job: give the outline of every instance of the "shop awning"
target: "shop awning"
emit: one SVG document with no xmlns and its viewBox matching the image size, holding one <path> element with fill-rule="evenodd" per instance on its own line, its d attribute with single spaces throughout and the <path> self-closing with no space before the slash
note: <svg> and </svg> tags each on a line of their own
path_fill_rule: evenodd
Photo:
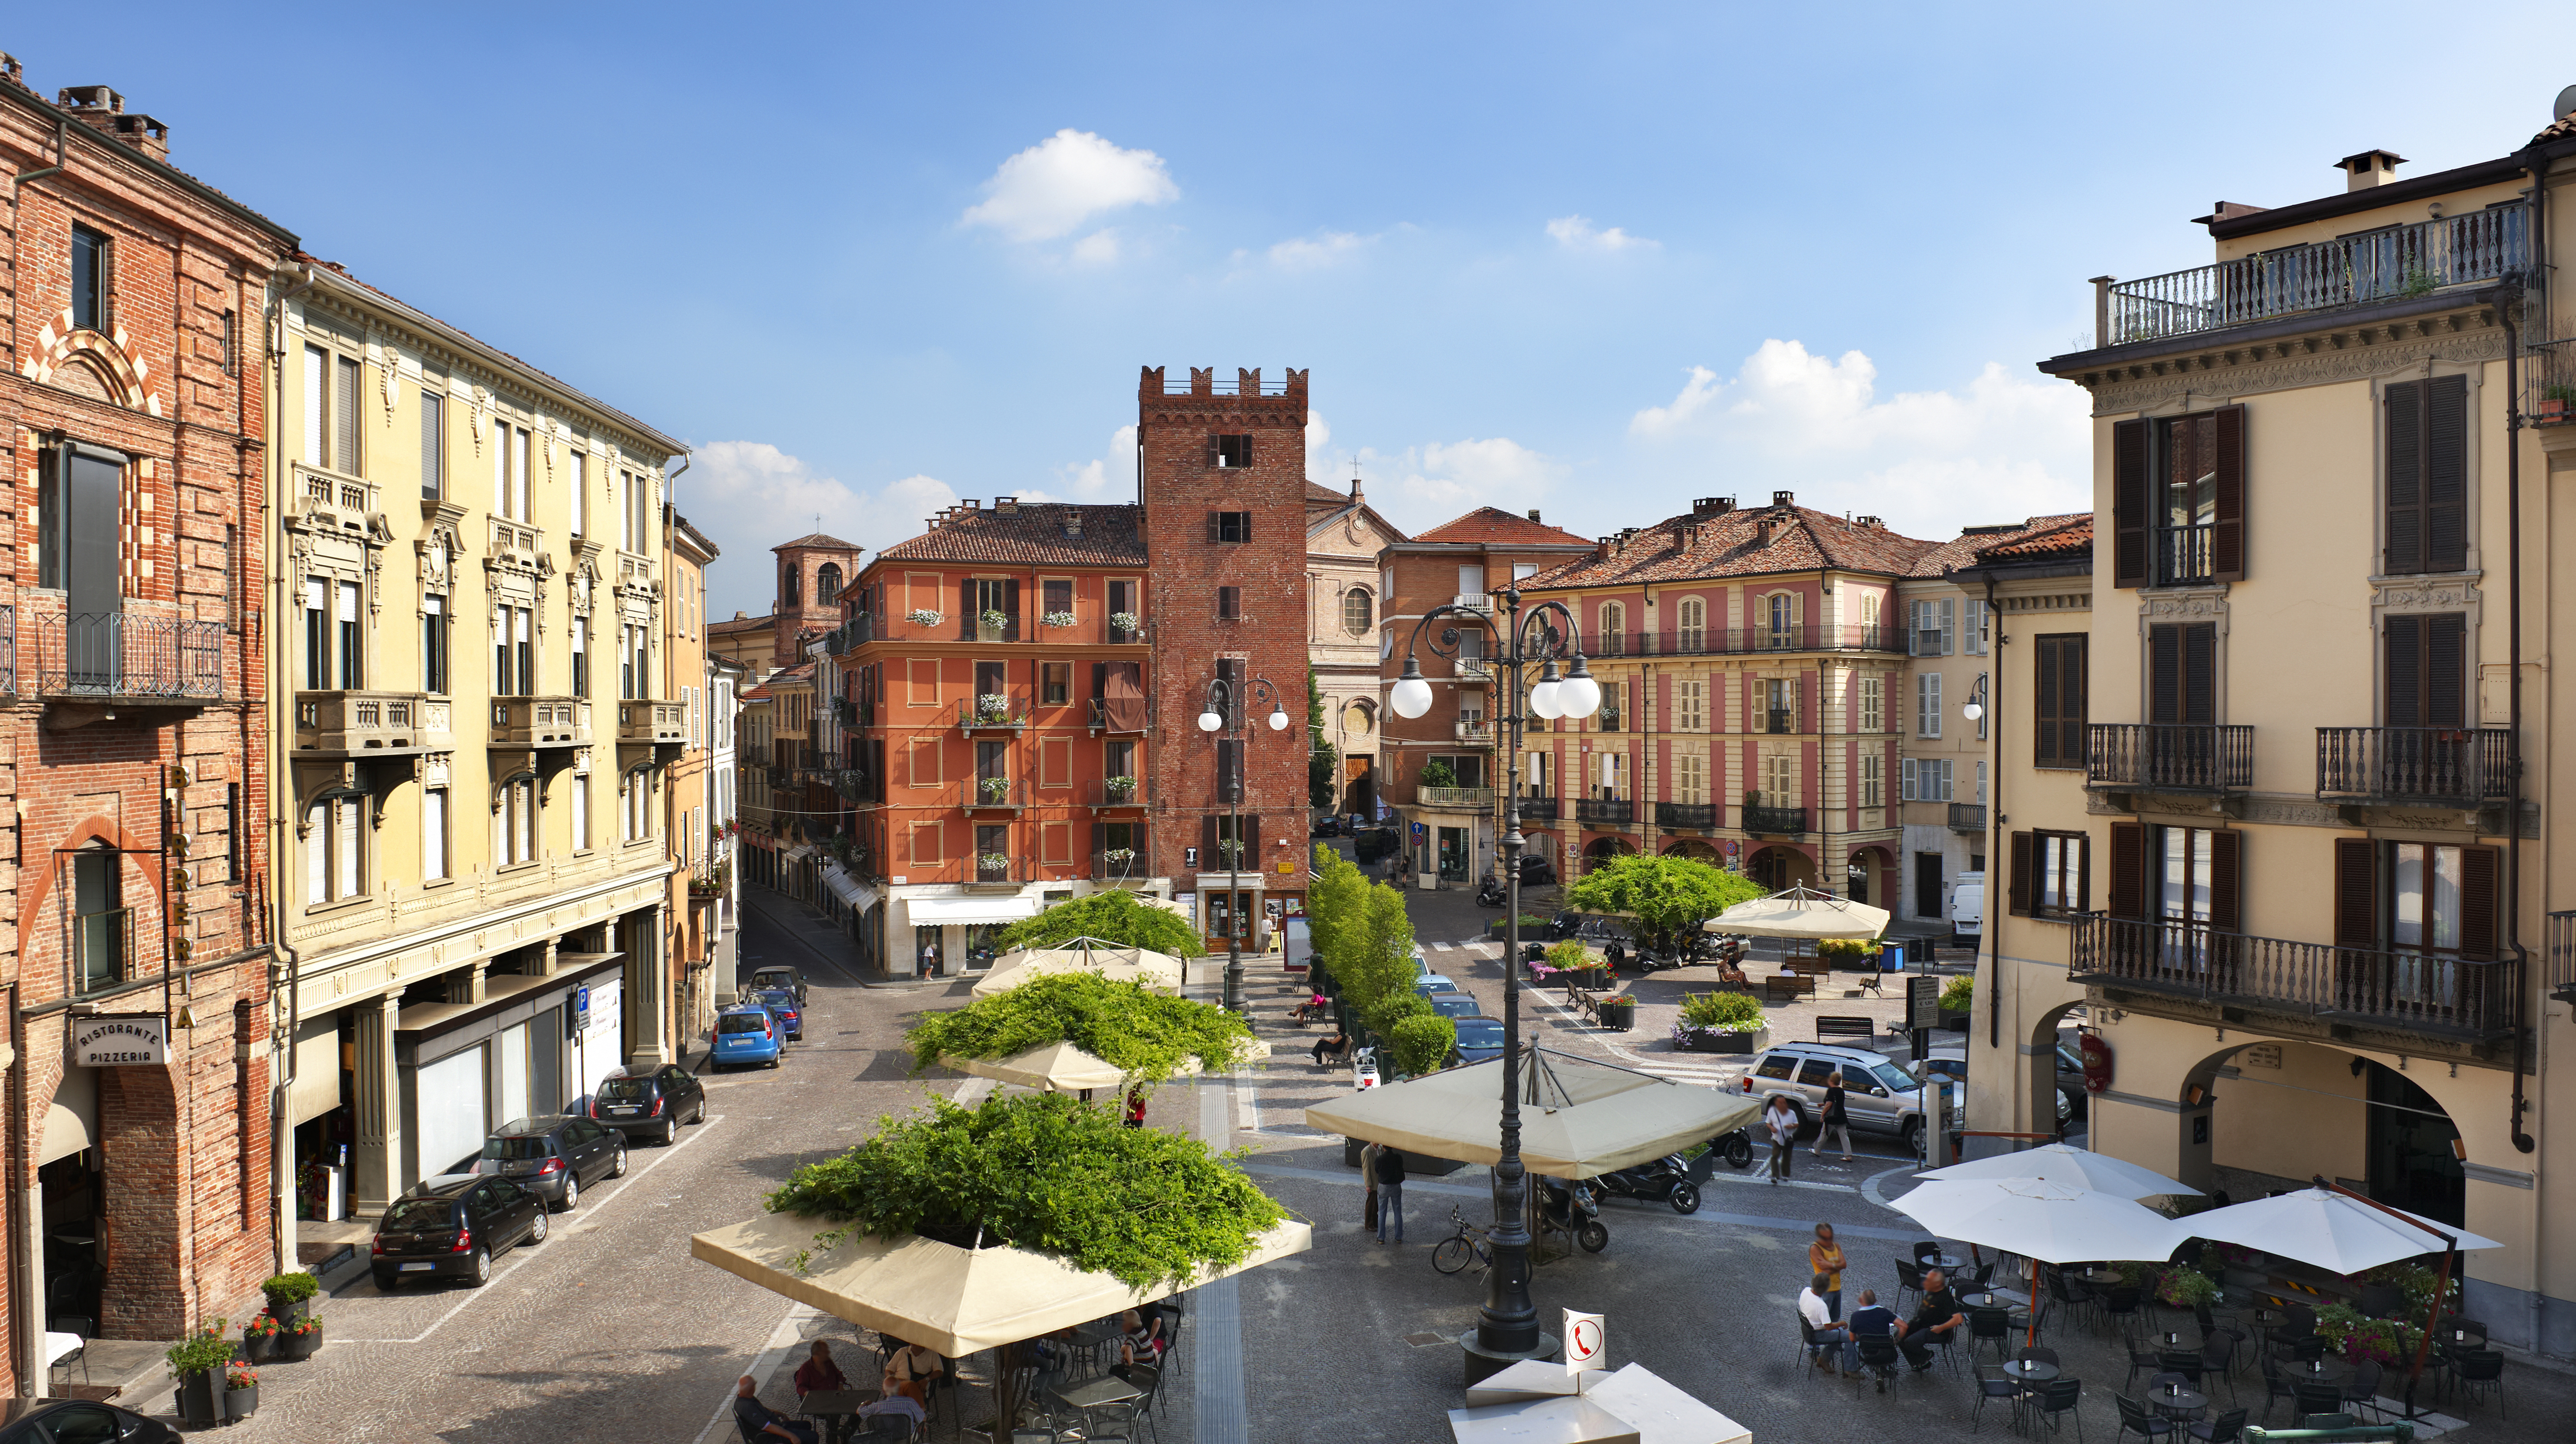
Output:
<svg viewBox="0 0 2576 1444">
<path fill-rule="evenodd" d="M 1030 896 L 1014 894 L 983 897 L 924 898 L 908 900 L 907 906 L 911 922 L 914 926 L 996 924 L 1013 922 L 1036 915 L 1039 899 Z"/>
<path fill-rule="evenodd" d="M 876 889 L 853 878 L 836 863 L 826 868 L 822 875 L 822 883 L 855 912 L 863 913 L 875 905 L 878 895 Z"/>
<path fill-rule="evenodd" d="M 810 844 L 799 843 L 786 849 L 781 855 L 786 861 L 799 862 L 807 859 L 814 855 L 816 849 Z"/>
</svg>

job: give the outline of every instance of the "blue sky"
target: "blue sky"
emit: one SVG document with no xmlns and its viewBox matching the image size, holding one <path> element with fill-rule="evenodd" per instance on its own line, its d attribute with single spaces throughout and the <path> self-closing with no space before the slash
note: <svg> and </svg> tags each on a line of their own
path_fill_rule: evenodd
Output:
<svg viewBox="0 0 2576 1444">
<path fill-rule="evenodd" d="M 1119 501 L 1133 494 L 1122 452 L 1139 364 L 1313 369 L 1310 476 L 1340 482 L 1357 464 L 1379 509 L 1413 529 L 1492 501 L 1595 535 L 1725 493 L 1880 515 L 1918 536 L 2086 504 L 2083 398 L 2030 366 L 2084 340 L 2093 274 L 2148 275 L 2208 258 L 2195 217 L 2219 199 L 2275 206 L 2341 188 L 2336 157 L 2385 145 L 2418 173 L 2507 153 L 2542 125 L 2576 62 L 2501 37 L 2539 34 L 2540 11 L 2497 7 L 2456 21 L 2415 6 L 1435 6 L 504 6 L 31 8 L 0 32 L 37 90 L 104 82 L 171 126 L 173 161 L 300 232 L 311 250 L 693 443 L 679 505 L 728 550 L 714 585 L 718 611 L 767 605 L 766 546 L 815 524 L 873 547 L 908 536 L 947 499 L 1014 493 Z"/>
</svg>

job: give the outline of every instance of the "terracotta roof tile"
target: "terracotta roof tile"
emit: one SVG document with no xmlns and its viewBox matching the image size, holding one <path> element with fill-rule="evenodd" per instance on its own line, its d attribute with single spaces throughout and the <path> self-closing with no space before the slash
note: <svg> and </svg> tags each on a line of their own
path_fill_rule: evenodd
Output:
<svg viewBox="0 0 2576 1444">
<path fill-rule="evenodd" d="M 711 635 L 729 635 L 734 633 L 770 630 L 774 626 L 775 618 L 771 613 L 759 616 L 738 618 L 708 624 L 706 630 Z"/>
<path fill-rule="evenodd" d="M 2052 529 L 2042 529 L 2021 539 L 1980 549 L 1978 557 L 2008 557 L 2090 553 L 2094 542 L 2094 521 L 2092 513 L 2084 513 Z"/>
<path fill-rule="evenodd" d="M 1591 538 L 1581 537 L 1522 515 L 1486 505 L 1415 537 L 1413 541 L 1438 544 L 1529 545 L 1591 545 Z"/>
<path fill-rule="evenodd" d="M 1148 558 L 1138 526 L 1142 509 L 1132 504 L 1089 505 L 1058 503 L 1023 503 L 1010 513 L 987 508 L 951 510 L 926 532 L 881 550 L 877 560 L 928 560 L 1054 566 L 1138 566 Z M 1077 515 L 1083 524 L 1081 536 L 1067 536 L 1066 522 Z"/>
<path fill-rule="evenodd" d="M 771 550 L 777 551 L 792 547 L 805 547 L 859 551 L 864 550 L 856 544 L 817 531 L 774 546 Z"/>
<path fill-rule="evenodd" d="M 1763 519 L 1779 515 L 1775 508 L 1752 508 L 1699 517 L 1686 513 L 1635 531 L 1621 549 L 1573 561 L 1522 583 L 1527 588 L 1594 587 L 1832 569 L 1905 576 L 1918 558 L 1937 544 L 1806 508 L 1791 508 L 1789 524 L 1765 545 L 1762 538 Z M 1684 550 L 1684 528 L 1697 526 L 1696 541 Z"/>
<path fill-rule="evenodd" d="M 2559 119 L 2533 136 L 2530 144 L 2537 144 L 2576 135 L 2576 115 L 2570 115 Z"/>
<path fill-rule="evenodd" d="M 1315 482 L 1310 479 L 1306 484 L 1306 498 L 1310 503 L 1340 505 L 1346 504 L 1351 500 L 1347 493 Z"/>
<path fill-rule="evenodd" d="M 2079 520 L 2089 522 L 2090 513 L 2071 513 L 2030 517 L 2018 526 L 2002 529 L 1982 529 L 1964 533 L 1950 541 L 1939 544 L 1919 558 L 1906 575 L 1915 578 L 1936 578 L 1953 569 L 1974 565 L 1978 558 L 1999 548 L 2059 529 Z"/>
</svg>

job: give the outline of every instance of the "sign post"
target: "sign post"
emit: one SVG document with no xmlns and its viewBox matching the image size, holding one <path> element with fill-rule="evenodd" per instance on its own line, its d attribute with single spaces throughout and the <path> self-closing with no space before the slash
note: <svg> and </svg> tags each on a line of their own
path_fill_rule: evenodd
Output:
<svg viewBox="0 0 2576 1444">
<path fill-rule="evenodd" d="M 1567 1369 L 1580 1394 L 1583 1372 L 1606 1369 L 1606 1345 L 1604 1315 L 1563 1310 L 1563 1345 Z"/>
<path fill-rule="evenodd" d="M 1923 1069 L 1929 1051 L 1932 1031 L 1938 1026 L 1941 978 L 1927 973 L 1907 974 L 1907 1017 L 1911 1038 L 1912 1061 L 1919 1076 L 1930 1077 Z M 1927 1163 L 1937 1156 L 1933 1139 L 1944 1120 L 1933 1116 L 1932 1102 L 1941 1096 L 1938 1086 L 1929 1082 L 1920 1096 L 1927 1106 L 1920 1135 L 1923 1143 L 1923 1158 Z"/>
</svg>

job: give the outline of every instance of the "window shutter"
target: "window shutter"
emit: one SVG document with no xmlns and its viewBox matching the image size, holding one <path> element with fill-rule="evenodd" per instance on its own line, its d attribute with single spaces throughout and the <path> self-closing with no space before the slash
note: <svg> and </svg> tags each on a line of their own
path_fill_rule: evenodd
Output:
<svg viewBox="0 0 2576 1444">
<path fill-rule="evenodd" d="M 1924 603 L 1917 601 L 1908 604 L 1907 651 L 1909 656 L 1921 655 L 1919 643 Z"/>
<path fill-rule="evenodd" d="M 2385 539 L 2383 565 L 2387 574 L 2398 575 L 2424 571 L 2423 381 L 2390 383 L 2385 392 L 2385 442 L 2387 458 L 2384 492 Z"/>
<path fill-rule="evenodd" d="M 2090 835 L 2086 834 L 2075 839 L 2072 845 L 2076 848 L 2076 894 L 2075 907 L 2078 912 L 2090 912 Z"/>
<path fill-rule="evenodd" d="M 360 439 L 361 366 L 354 358 L 338 357 L 332 399 L 334 407 L 335 433 L 331 462 L 335 468 L 351 475 L 359 474 L 362 457 Z"/>
<path fill-rule="evenodd" d="M 2392 616 L 2386 620 L 2383 647 L 2385 701 L 2384 726 L 2409 728 L 2427 725 L 2423 713 L 2424 668 L 2423 649 L 2424 616 Z"/>
<path fill-rule="evenodd" d="M 1209 433 L 1204 437 L 1203 452 L 1203 467 L 1216 468 L 1219 460 L 1219 444 L 1217 434 Z"/>
<path fill-rule="evenodd" d="M 2058 638 L 2060 681 L 2058 720 L 2060 766 L 2071 767 L 2085 766 L 2089 715 L 2089 636 L 2078 634 Z"/>
<path fill-rule="evenodd" d="M 2060 767 L 2062 757 L 2059 720 L 2062 685 L 2062 658 L 2059 637 L 2038 638 L 2034 660 L 2034 766 L 2042 768 Z"/>
<path fill-rule="evenodd" d="M 1259 843 L 1261 815 L 1247 813 L 1242 816 L 1238 840 L 1241 845 L 1237 864 L 1238 870 L 1248 863 L 1251 870 L 1258 872 L 1262 867 L 1262 854 Z"/>
<path fill-rule="evenodd" d="M 2181 721 L 2181 627 L 2177 624 L 2157 624 L 2150 627 L 2150 666 L 2151 676 L 2149 722 L 2154 725 L 2172 725 Z"/>
<path fill-rule="evenodd" d="M 1206 541 L 1213 543 L 1220 540 L 1220 513 L 1213 511 L 1206 513 Z M 1210 465 L 1213 465 L 1213 458 L 1211 453 Z"/>
<path fill-rule="evenodd" d="M 2242 833 L 2234 830 L 2217 830 L 2210 834 L 2211 856 L 2211 877 L 2210 925 L 2214 931 L 2233 933 L 2242 932 Z"/>
<path fill-rule="evenodd" d="M 2432 572 L 2458 571 L 2465 567 L 2465 436 L 2467 425 L 2467 378 L 2463 376 L 2433 377 L 2426 385 L 2425 523 L 2424 570 Z"/>
<path fill-rule="evenodd" d="M 2115 918 L 2142 919 L 2146 916 L 2145 860 L 2146 856 L 2146 828 L 2138 823 L 2112 823 L 2108 913 Z"/>
<path fill-rule="evenodd" d="M 1939 629 L 1941 634 L 1940 654 L 1946 656 L 1955 654 L 1957 649 L 1956 624 L 1956 599 L 1941 599 L 1938 604 Z"/>
<path fill-rule="evenodd" d="M 2422 618 L 2424 629 L 2424 695 L 2421 725 L 2439 728 L 2465 727 L 2465 614 L 2438 614 Z"/>
<path fill-rule="evenodd" d="M 1911 757 L 1900 759 L 1900 801 L 1917 801 L 1918 793 L 1919 760 Z"/>
<path fill-rule="evenodd" d="M 1014 578 L 1004 583 L 1004 611 L 1007 619 L 1004 630 L 1004 640 L 1016 641 L 1021 639 L 1021 616 L 1020 593 L 1021 583 Z"/>
<path fill-rule="evenodd" d="M 2246 554 L 2245 502 L 2246 490 L 2246 408 L 2239 404 L 2218 408 L 2215 414 L 2216 437 L 2214 519 L 2211 548 L 2212 579 L 2223 583 L 2244 579 Z"/>
<path fill-rule="evenodd" d="M 2489 960 L 2498 956 L 2498 937 L 2500 854 L 2494 847 L 2471 846 L 2462 849 L 2462 864 L 2460 948 L 2463 958 Z"/>
<path fill-rule="evenodd" d="M 1090 839 L 1089 852 L 1095 860 L 1105 849 L 1104 832 L 1105 824 L 1095 821 L 1090 824 Z"/>
<path fill-rule="evenodd" d="M 2010 835 L 2010 866 L 2008 886 L 2008 912 L 2015 916 L 2032 916 L 2034 849 L 2033 833 L 2016 832 Z"/>
<path fill-rule="evenodd" d="M 2181 627 L 2184 668 L 2184 695 L 2181 721 L 2190 725 L 2209 725 L 2215 722 L 2214 695 L 2214 665 L 2215 623 L 2192 623 Z"/>
<path fill-rule="evenodd" d="M 1219 818 L 1212 813 L 1203 817 L 1203 839 L 1200 851 L 1200 866 L 1202 870 L 1214 870 L 1219 864 L 1217 848 L 1219 828 Z"/>
<path fill-rule="evenodd" d="M 2377 846 L 2367 838 L 2339 838 L 2335 840 L 2334 867 L 2334 944 L 2341 948 L 2368 949 L 2377 946 L 2376 866 Z"/>
<path fill-rule="evenodd" d="M 976 583 L 971 578 L 960 581 L 959 618 L 961 640 L 974 640 L 977 633 Z"/>
<path fill-rule="evenodd" d="M 1090 699 L 1097 702 L 1104 698 L 1107 663 L 1095 662 L 1091 664 L 1091 678 Z"/>
<path fill-rule="evenodd" d="M 2139 419 L 2116 422 L 2113 429 L 2113 587 L 2136 588 L 2146 585 L 2148 565 L 2149 482 L 2148 471 L 2148 420 Z"/>
</svg>

